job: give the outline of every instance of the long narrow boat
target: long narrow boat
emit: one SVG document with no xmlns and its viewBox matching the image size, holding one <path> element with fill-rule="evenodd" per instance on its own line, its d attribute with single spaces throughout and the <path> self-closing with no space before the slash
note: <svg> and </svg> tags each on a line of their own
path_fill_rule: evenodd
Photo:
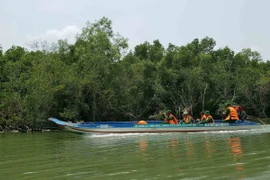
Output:
<svg viewBox="0 0 270 180">
<path fill-rule="evenodd" d="M 162 121 L 158 121 L 148 120 L 146 124 L 138 124 L 138 121 L 102 122 L 78 123 L 65 122 L 55 118 L 49 118 L 48 120 L 55 123 L 65 130 L 70 131 L 76 133 L 160 133 L 183 132 L 192 132 L 215 131 L 224 131 L 243 130 L 258 129 L 262 128 L 260 124 L 253 122 L 245 120 L 240 120 L 235 123 L 222 123 L 221 120 L 215 120 L 215 124 L 162 124 Z"/>
</svg>

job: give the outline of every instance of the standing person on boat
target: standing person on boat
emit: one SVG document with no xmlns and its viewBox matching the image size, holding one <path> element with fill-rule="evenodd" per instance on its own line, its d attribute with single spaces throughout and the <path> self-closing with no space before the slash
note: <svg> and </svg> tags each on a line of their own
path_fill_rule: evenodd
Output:
<svg viewBox="0 0 270 180">
<path fill-rule="evenodd" d="M 194 118 L 186 111 L 184 111 L 183 114 L 183 121 L 181 121 L 181 124 L 193 124 Z"/>
<path fill-rule="evenodd" d="M 214 123 L 214 120 L 212 116 L 211 116 L 209 111 L 205 111 L 204 113 L 204 117 L 198 124 L 213 123 Z"/>
<path fill-rule="evenodd" d="M 178 124 L 178 120 L 177 119 L 172 113 L 169 109 L 167 112 L 167 119 L 170 125 L 171 124 Z"/>
<path fill-rule="evenodd" d="M 238 120 L 239 120 L 239 118 L 238 113 L 234 107 L 232 107 L 230 103 L 226 103 L 226 111 L 224 112 L 225 116 L 228 116 L 221 122 L 234 123 Z"/>
</svg>

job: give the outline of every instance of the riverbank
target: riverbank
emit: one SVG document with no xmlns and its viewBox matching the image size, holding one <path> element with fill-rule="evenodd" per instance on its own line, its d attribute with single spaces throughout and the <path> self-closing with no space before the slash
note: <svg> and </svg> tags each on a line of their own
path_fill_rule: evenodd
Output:
<svg viewBox="0 0 270 180">
<path fill-rule="evenodd" d="M 10 132 L 13 133 L 18 133 L 35 132 L 40 132 L 56 130 L 58 129 L 58 126 L 55 124 L 49 121 L 44 121 L 41 123 L 35 123 L 37 124 L 30 126 L 32 125 L 25 125 L 27 124 L 19 125 L 8 124 L 6 123 L 4 124 L 0 124 L 0 133 Z"/>
<path fill-rule="evenodd" d="M 30 128 L 29 130 L 25 131 L 14 130 L 4 131 L 0 131 L 0 133 L 35 133 L 44 132 L 55 131 L 59 131 L 59 129 L 44 129 L 37 131 L 34 130 L 33 132 Z"/>
</svg>

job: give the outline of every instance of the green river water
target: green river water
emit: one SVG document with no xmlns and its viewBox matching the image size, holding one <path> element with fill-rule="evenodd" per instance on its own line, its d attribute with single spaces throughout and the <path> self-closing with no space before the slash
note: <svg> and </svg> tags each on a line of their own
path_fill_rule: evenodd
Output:
<svg viewBox="0 0 270 180">
<path fill-rule="evenodd" d="M 37 133 L 0 133 L 0 180 L 43 179 L 85 179 L 94 180 L 98 179 L 103 180 L 133 180 L 178 179 L 189 180 L 234 179 L 257 180 L 270 179 L 270 125 L 261 130 L 228 132 L 180 133 L 158 134 L 118 134 L 96 135 L 80 135 L 62 131 L 56 131 Z"/>
</svg>

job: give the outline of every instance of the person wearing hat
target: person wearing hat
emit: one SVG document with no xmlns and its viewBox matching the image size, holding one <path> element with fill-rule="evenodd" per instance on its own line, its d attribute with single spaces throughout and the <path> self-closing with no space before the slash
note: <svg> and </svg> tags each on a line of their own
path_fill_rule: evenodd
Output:
<svg viewBox="0 0 270 180">
<path fill-rule="evenodd" d="M 199 122 L 199 124 L 212 123 L 214 123 L 214 120 L 212 116 L 211 116 L 209 111 L 205 111 L 204 114 L 204 119 L 203 120 Z"/>
<path fill-rule="evenodd" d="M 172 114 L 171 110 L 166 110 L 168 111 L 164 112 L 164 121 L 165 123 L 174 124 L 178 124 L 178 121 L 176 117 Z"/>
<path fill-rule="evenodd" d="M 194 118 L 190 115 L 189 114 L 187 111 L 184 111 L 183 114 L 183 121 L 181 121 L 181 124 L 193 124 Z"/>
<path fill-rule="evenodd" d="M 237 112 L 235 108 L 231 106 L 231 105 L 230 103 L 226 103 L 225 106 L 226 106 L 226 110 L 224 114 L 225 114 L 226 118 L 221 122 L 234 123 L 238 120 L 239 120 L 239 117 Z"/>
</svg>

